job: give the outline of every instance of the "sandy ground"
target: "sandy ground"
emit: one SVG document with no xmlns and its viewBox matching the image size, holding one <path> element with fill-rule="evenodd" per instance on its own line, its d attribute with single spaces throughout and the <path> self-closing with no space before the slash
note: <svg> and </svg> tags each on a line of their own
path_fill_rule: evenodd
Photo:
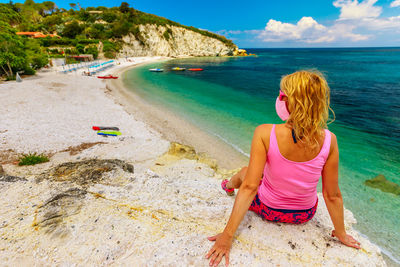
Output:
<svg viewBox="0 0 400 267">
<path fill-rule="evenodd" d="M 213 143 L 212 138 L 202 141 L 203 135 L 190 128 L 171 119 L 162 124 L 155 111 L 137 100 L 117 83 L 107 83 L 94 77 L 87 77 L 77 74 L 58 74 L 47 72 L 25 80 L 21 83 L 12 82 L 0 84 L 0 97 L 3 101 L 0 107 L 0 159 L 6 174 L 0 174 L 0 266 L 85 266 L 206 266 L 209 262 L 203 258 L 212 244 L 205 238 L 222 230 L 229 216 L 234 200 L 219 189 L 221 180 L 231 174 L 223 168 L 240 167 L 240 158 L 234 165 L 228 163 L 236 160 L 234 156 L 225 162 L 219 160 L 224 144 Z M 332 225 L 322 197 L 320 195 L 318 211 L 311 221 L 303 225 L 288 225 L 267 222 L 249 211 L 238 230 L 231 253 L 231 266 L 386 266 L 379 249 L 352 229 L 355 220 L 349 210 L 345 211 L 346 229 L 362 243 L 362 250 L 347 248 L 330 236 Z M 51 156 L 49 162 L 32 166 L 19 167 L 14 162 L 20 154 L 29 152 L 45 153 Z M 117 137 L 100 137 L 90 127 L 97 124 L 103 126 L 118 126 L 123 134 Z M 132 64 L 164 59 L 158 58 L 135 58 L 108 71 L 119 73 Z M 191 147 L 175 145 L 170 141 L 179 141 L 194 145 L 199 152 L 207 152 L 211 157 L 203 153 L 195 153 Z M 213 152 L 212 146 L 221 146 Z M 151 125 L 164 125 L 160 129 Z M 213 157 L 218 159 L 217 166 Z"/>
</svg>

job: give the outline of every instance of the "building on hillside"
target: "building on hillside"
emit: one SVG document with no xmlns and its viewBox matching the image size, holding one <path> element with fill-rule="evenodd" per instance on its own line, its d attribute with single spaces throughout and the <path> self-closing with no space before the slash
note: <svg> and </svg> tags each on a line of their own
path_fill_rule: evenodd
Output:
<svg viewBox="0 0 400 267">
<path fill-rule="evenodd" d="M 102 11 L 98 11 L 94 10 L 92 11 L 88 11 L 89 14 L 101 14 L 104 12 Z"/>
<path fill-rule="evenodd" d="M 20 36 L 25 36 L 33 38 L 44 38 L 49 36 L 50 37 L 56 37 L 60 38 L 61 37 L 56 34 L 44 34 L 41 32 L 17 32 L 16 34 Z"/>
<path fill-rule="evenodd" d="M 78 61 L 85 62 L 93 61 L 94 59 L 92 54 L 80 54 L 82 55 L 77 55 L 69 56 L 69 57 L 74 59 Z"/>
</svg>

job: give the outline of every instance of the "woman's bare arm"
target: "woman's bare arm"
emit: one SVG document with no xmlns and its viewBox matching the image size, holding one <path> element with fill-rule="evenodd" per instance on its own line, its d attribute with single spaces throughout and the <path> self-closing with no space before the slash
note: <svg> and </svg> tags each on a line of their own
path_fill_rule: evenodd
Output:
<svg viewBox="0 0 400 267">
<path fill-rule="evenodd" d="M 267 155 L 266 147 L 262 138 L 262 136 L 270 128 L 270 125 L 260 125 L 255 130 L 252 142 L 251 149 L 249 166 L 244 180 L 239 189 L 239 191 L 236 197 L 232 212 L 227 224 L 223 232 L 208 239 L 212 241 L 216 241 L 214 245 L 210 250 L 206 256 L 206 258 L 210 258 L 210 265 L 217 266 L 225 255 L 226 266 L 229 264 L 229 254 L 233 237 L 238 227 L 243 219 L 257 192 L 258 188 L 265 164 Z"/>
<path fill-rule="evenodd" d="M 335 229 L 332 233 L 332 235 L 338 237 L 340 241 L 346 245 L 351 247 L 360 248 L 360 243 L 350 236 L 346 234 L 344 224 L 343 205 L 343 201 L 341 193 L 339 188 L 338 181 L 338 175 L 339 153 L 337 141 L 336 136 L 331 132 L 332 137 L 331 140 L 331 146 L 330 153 L 323 169 L 322 174 L 322 190 L 325 202 Z"/>
</svg>

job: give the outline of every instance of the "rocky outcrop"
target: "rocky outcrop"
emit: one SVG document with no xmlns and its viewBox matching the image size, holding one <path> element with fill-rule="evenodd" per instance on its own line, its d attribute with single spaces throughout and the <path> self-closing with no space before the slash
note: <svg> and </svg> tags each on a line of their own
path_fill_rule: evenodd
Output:
<svg viewBox="0 0 400 267">
<path fill-rule="evenodd" d="M 0 183 L 2 182 L 13 183 L 11 182 L 24 181 L 28 181 L 25 178 L 14 176 L 7 175 L 4 170 L 2 166 L 0 164 Z"/>
<path fill-rule="evenodd" d="M 75 173 L 85 173 L 83 169 L 104 168 L 105 161 L 92 160 L 93 165 L 69 162 L 66 165 L 58 165 L 54 170 L 62 168 L 65 176 L 70 178 L 60 181 L 51 177 L 38 184 L 31 180 L 25 182 L 19 181 L 0 188 L 2 195 L 0 206 L 8 208 L 0 211 L 0 245 L 3 249 L 0 253 L 3 265 L 16 266 L 34 265 L 45 266 L 54 262 L 60 265 L 71 266 L 75 265 L 114 266 L 148 265 L 153 266 L 205 266 L 209 262 L 203 257 L 213 244 L 205 238 L 221 231 L 229 217 L 235 198 L 228 197 L 220 188 L 220 177 L 205 164 L 185 158 L 186 153 L 182 153 L 183 158 L 175 161 L 167 162 L 154 173 L 139 163 L 135 163 L 135 167 L 139 165 L 134 174 L 115 165 L 117 172 L 110 171 L 102 173 L 100 179 L 91 179 L 88 184 L 81 185 L 73 178 Z M 358 250 L 342 246 L 338 240 L 330 236 L 332 225 L 322 196 L 319 195 L 319 205 L 317 213 L 311 221 L 301 225 L 293 225 L 267 222 L 252 212 L 247 213 L 236 234 L 231 253 L 231 266 L 386 266 L 378 248 L 352 230 L 352 225 L 356 222 L 350 211 L 345 210 L 345 223 L 347 231 L 361 242 L 362 249 Z M 180 147 L 178 151 L 192 151 Z M 19 264 L 22 260 L 31 264 Z"/>
<path fill-rule="evenodd" d="M 133 56 L 166 56 L 170 57 L 187 56 L 226 56 L 233 55 L 234 50 L 238 50 L 236 45 L 230 46 L 217 39 L 210 37 L 201 34 L 181 27 L 173 26 L 147 25 L 138 25 L 138 31 L 134 34 L 130 33 L 130 34 L 122 38 L 124 43 L 122 48 L 119 53 L 118 57 Z"/>
<path fill-rule="evenodd" d="M 393 182 L 387 180 L 384 175 L 380 174 L 373 179 L 367 180 L 364 183 L 365 185 L 370 187 L 379 189 L 384 192 L 391 193 L 396 195 L 400 195 L 400 185 L 397 184 Z"/>
<path fill-rule="evenodd" d="M 133 173 L 135 168 L 130 164 L 126 163 L 121 160 L 115 159 L 106 160 L 92 159 L 75 162 L 67 162 L 59 165 L 45 172 L 39 176 L 35 181 L 40 182 L 43 180 L 51 180 L 59 182 L 72 182 L 78 185 L 86 187 L 99 182 L 104 178 L 103 173 L 109 172 L 118 168 L 126 172 Z"/>
<path fill-rule="evenodd" d="M 164 164 L 160 162 L 167 161 L 171 161 L 171 157 L 175 157 L 176 160 L 185 158 L 188 159 L 195 160 L 199 162 L 207 165 L 212 169 L 216 171 L 218 170 L 217 160 L 211 158 L 205 153 L 199 152 L 201 153 L 196 153 L 195 149 L 191 146 L 182 144 L 175 142 L 171 142 L 170 148 L 169 149 L 167 153 L 158 159 L 158 162 L 162 167 Z"/>
</svg>

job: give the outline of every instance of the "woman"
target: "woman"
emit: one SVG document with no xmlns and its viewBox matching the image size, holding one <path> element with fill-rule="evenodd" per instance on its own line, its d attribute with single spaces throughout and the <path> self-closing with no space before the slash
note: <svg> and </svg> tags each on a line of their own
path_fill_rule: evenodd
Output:
<svg viewBox="0 0 400 267">
<path fill-rule="evenodd" d="M 319 177 L 322 176 L 322 190 L 324 199 L 335 229 L 332 233 L 344 244 L 351 247 L 360 248 L 360 243 L 346 233 L 344 225 L 343 202 L 338 183 L 338 166 L 339 154 L 336 136 L 326 129 L 329 111 L 330 95 L 329 87 L 322 74 L 316 71 L 299 71 L 282 78 L 280 85 L 281 90 L 276 101 L 276 110 L 279 116 L 286 123 L 275 125 L 266 124 L 258 126 L 255 130 L 251 147 L 249 166 L 243 168 L 229 180 L 224 180 L 221 185 L 228 195 L 233 195 L 235 187 L 239 189 L 230 218 L 223 232 L 207 239 L 216 242 L 205 257 L 210 259 L 210 265 L 217 266 L 224 256 L 227 266 L 229 263 L 229 254 L 234 234 L 247 211 L 254 211 L 266 220 L 297 224 L 306 222 L 314 216 L 318 205 L 317 188 Z"/>
</svg>

